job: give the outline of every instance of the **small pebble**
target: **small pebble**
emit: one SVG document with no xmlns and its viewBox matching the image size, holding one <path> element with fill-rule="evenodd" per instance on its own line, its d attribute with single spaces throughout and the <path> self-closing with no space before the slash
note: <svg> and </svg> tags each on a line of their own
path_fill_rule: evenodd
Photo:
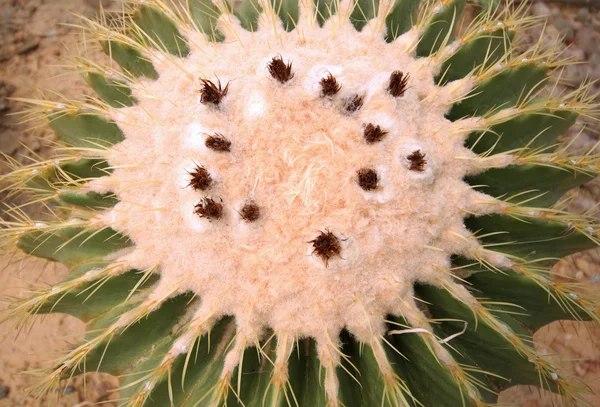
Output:
<svg viewBox="0 0 600 407">
<path fill-rule="evenodd" d="M 24 31 L 20 30 L 18 31 L 16 31 L 13 36 L 13 40 L 17 42 L 21 42 L 25 40 L 25 35 Z"/>
<path fill-rule="evenodd" d="M 600 66 L 600 53 L 594 52 L 589 57 L 589 64 L 593 66 Z"/>
<path fill-rule="evenodd" d="M 532 13 L 537 16 L 546 16 L 550 15 L 551 11 L 549 7 L 545 4 L 542 2 L 535 2 L 531 9 Z"/>
<path fill-rule="evenodd" d="M 555 21 L 555 25 L 557 29 L 564 38 L 564 42 L 568 43 L 574 40 L 575 34 L 571 24 L 571 21 L 567 19 L 561 18 L 560 18 Z"/>
<path fill-rule="evenodd" d="M 596 32 L 594 28 L 586 24 L 586 26 L 581 28 L 577 33 L 575 37 L 575 40 L 577 47 L 583 50 L 585 54 L 589 54 L 597 51 L 600 44 L 600 41 Z"/>
<path fill-rule="evenodd" d="M 0 386 L 0 400 L 7 398 L 10 392 L 10 390 L 8 386 Z"/>
<path fill-rule="evenodd" d="M 575 362 L 574 367 L 575 372 L 579 377 L 583 377 L 586 375 L 587 371 L 586 367 L 585 366 L 585 361 L 581 361 L 576 363 Z"/>
<path fill-rule="evenodd" d="M 582 22 L 589 22 L 591 19 L 591 14 L 588 8 L 580 8 L 575 19 Z"/>
</svg>

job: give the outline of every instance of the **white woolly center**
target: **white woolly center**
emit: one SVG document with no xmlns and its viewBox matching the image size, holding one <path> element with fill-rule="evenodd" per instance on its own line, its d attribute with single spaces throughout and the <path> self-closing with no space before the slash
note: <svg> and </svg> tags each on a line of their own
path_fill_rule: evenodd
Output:
<svg viewBox="0 0 600 407">
<path fill-rule="evenodd" d="M 386 313 L 399 313 L 412 304 L 412 286 L 415 281 L 437 281 L 449 265 L 449 256 L 463 248 L 452 232 L 463 230 L 464 211 L 474 194 L 462 180 L 472 153 L 463 147 L 463 137 L 456 133 L 457 126 L 444 118 L 449 98 L 434 83 L 435 69 L 380 38 L 356 32 L 350 23 L 335 28 L 303 28 L 302 35 L 264 29 L 254 33 L 237 32 L 241 40 L 208 45 L 198 33 L 188 33 L 192 51 L 187 58 L 176 61 L 190 77 L 167 58 L 154 61 L 161 78 L 134 89 L 139 105 L 121 109 L 114 116 L 127 138 L 109 152 L 110 163 L 117 167 L 110 182 L 122 200 L 106 218 L 114 228 L 129 235 L 137 245 L 132 266 L 142 268 L 158 265 L 161 277 L 160 290 L 194 291 L 214 315 L 233 314 L 242 330 L 258 333 L 266 327 L 300 336 L 312 336 L 320 340 L 345 327 L 359 337 L 380 333 Z M 218 81 L 230 89 L 218 107 L 199 103 L 200 78 Z M 342 252 L 325 263 L 310 242 L 323 231 L 330 231 L 338 237 Z M 294 78 L 283 84 L 271 78 L 266 64 L 278 54 L 292 63 Z M 223 204 L 223 217 L 211 221 L 194 214 L 194 206 L 205 196 Z M 196 192 L 188 185 L 195 163 L 204 166 L 214 179 L 210 189 Z M 411 75 L 406 93 L 396 98 L 388 92 L 390 75 L 395 69 Z M 365 192 L 357 183 L 357 170 L 371 167 L 380 175 L 377 189 Z M 331 72 L 343 87 L 333 98 L 321 98 L 319 81 Z M 231 152 L 216 152 L 205 147 L 205 138 L 218 131 L 231 142 Z M 242 204 L 251 198 L 260 208 L 261 218 L 250 224 L 239 217 Z M 362 133 L 366 123 L 380 126 L 388 133 L 379 143 L 367 144 Z M 411 170 L 407 157 L 418 149 L 427 156 L 423 172 Z M 354 93 L 363 97 L 363 107 L 351 115 L 343 109 L 344 101 Z"/>
</svg>

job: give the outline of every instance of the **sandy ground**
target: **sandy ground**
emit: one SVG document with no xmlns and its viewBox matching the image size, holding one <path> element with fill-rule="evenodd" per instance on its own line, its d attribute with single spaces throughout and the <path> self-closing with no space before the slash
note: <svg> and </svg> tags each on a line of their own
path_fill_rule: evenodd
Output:
<svg viewBox="0 0 600 407">
<path fill-rule="evenodd" d="M 99 2 L 92 0 L 0 0 L 0 151 L 24 163 L 33 155 L 48 156 L 48 142 L 53 140 L 54 135 L 45 128 L 25 132 L 26 126 L 18 123 L 18 118 L 9 114 L 18 111 L 19 105 L 6 97 L 30 98 L 40 96 L 40 89 L 73 98 L 90 93 L 79 76 L 65 73 L 63 57 L 75 50 L 81 38 L 77 29 L 70 26 L 79 20 L 72 13 L 90 17 L 96 13 Z M 33 325 L 25 332 L 16 332 L 11 324 L 0 325 L 0 407 L 35 406 L 85 407 L 101 402 L 105 406 L 116 406 L 115 396 L 110 390 L 119 385 L 116 379 L 104 374 L 91 374 L 67 381 L 47 397 L 38 400 L 26 390 L 37 382 L 36 371 L 48 365 L 48 361 L 74 344 L 83 336 L 84 326 L 80 321 L 68 316 L 56 314 L 36 318 Z M 562 86 L 566 88 L 576 86 L 587 77 L 600 78 L 600 11 L 535 3 L 533 14 L 550 14 L 546 35 L 550 38 L 559 32 L 564 35 L 564 45 L 569 45 L 568 55 L 586 63 L 567 68 L 563 76 Z M 587 323 L 557 322 L 541 329 L 535 336 L 535 345 L 559 364 L 563 372 L 579 380 L 591 390 L 600 393 L 600 328 Z M 0 298 L 26 296 L 29 290 L 60 280 L 66 272 L 61 266 L 34 259 L 18 259 L 12 256 L 0 258 Z M 589 283 L 590 289 L 600 289 L 600 251 L 596 250 L 565 258 L 555 269 L 561 277 Z M 517 386 L 501 394 L 500 402 L 504 405 L 531 407 L 562 406 L 561 400 L 551 394 L 534 388 Z M 573 210 L 584 211 L 597 203 L 600 196 L 600 186 L 596 183 L 574 192 Z M 599 127 L 593 124 L 576 139 L 574 149 L 597 144 Z M 596 406 L 600 406 L 600 395 L 589 394 L 585 397 Z M 579 123 L 569 134 L 577 134 L 581 128 Z M 110 0 L 105 0 L 104 5 L 110 7 Z M 7 307 L 0 303 L 0 312 Z"/>
</svg>

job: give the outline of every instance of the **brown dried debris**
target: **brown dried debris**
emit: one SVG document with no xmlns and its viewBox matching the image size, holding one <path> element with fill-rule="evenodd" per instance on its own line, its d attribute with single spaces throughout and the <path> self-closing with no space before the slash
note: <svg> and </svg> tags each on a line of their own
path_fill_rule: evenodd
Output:
<svg viewBox="0 0 600 407">
<path fill-rule="evenodd" d="M 377 188 L 379 180 L 378 174 L 374 169 L 370 168 L 362 168 L 357 171 L 358 179 L 358 183 L 361 188 L 366 191 L 371 191 Z"/>
<path fill-rule="evenodd" d="M 395 97 L 402 97 L 407 89 L 407 85 L 409 78 L 409 74 L 404 75 L 404 73 L 400 71 L 396 70 L 390 75 L 390 79 L 389 83 L 388 90 L 391 95 Z"/>
<path fill-rule="evenodd" d="M 269 72 L 273 78 L 277 80 L 281 83 L 285 83 L 294 77 L 294 75 L 292 72 L 292 65 L 291 61 L 286 64 L 283 60 L 281 55 L 277 55 L 271 59 L 271 60 L 267 65 Z"/>
<path fill-rule="evenodd" d="M 223 213 L 223 204 L 216 202 L 213 198 L 204 197 L 199 203 L 194 206 L 194 213 L 201 218 L 214 219 L 218 219 L 222 217 Z"/>
<path fill-rule="evenodd" d="M 408 157 L 407 155 L 407 159 L 410 163 L 409 170 L 422 172 L 425 171 L 425 166 L 427 162 L 428 161 L 424 158 L 426 154 L 422 154 L 420 150 L 414 150 Z"/>
<path fill-rule="evenodd" d="M 209 80 L 205 79 L 201 79 L 202 85 L 200 92 L 201 103 L 206 104 L 212 104 L 216 106 L 220 104 L 221 100 L 227 95 L 230 83 L 229 81 L 223 89 L 220 79 L 216 84 Z"/>
<path fill-rule="evenodd" d="M 309 242 L 313 245 L 313 253 L 315 253 L 325 261 L 326 268 L 330 259 L 336 256 L 340 256 L 342 248 L 340 243 L 340 239 L 333 233 L 327 230 L 325 231 L 320 231 L 319 235 L 314 239 Z"/>
<path fill-rule="evenodd" d="M 328 76 L 324 77 L 320 80 L 321 90 L 321 97 L 329 97 L 333 96 L 338 93 L 341 88 L 341 84 L 337 80 L 330 72 Z"/>
<path fill-rule="evenodd" d="M 220 133 L 215 133 L 207 137 L 205 141 L 205 146 L 210 149 L 215 151 L 224 152 L 230 152 L 231 142 Z"/>
<path fill-rule="evenodd" d="M 365 139 L 368 144 L 373 144 L 382 140 L 386 136 L 388 132 L 382 129 L 379 125 L 375 125 L 371 123 L 369 123 L 364 126 L 363 135 Z"/>
</svg>

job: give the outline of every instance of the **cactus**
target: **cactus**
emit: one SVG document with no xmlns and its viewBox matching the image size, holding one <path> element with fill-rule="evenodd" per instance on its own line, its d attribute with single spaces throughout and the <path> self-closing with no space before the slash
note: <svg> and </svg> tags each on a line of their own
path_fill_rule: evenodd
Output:
<svg viewBox="0 0 600 407">
<path fill-rule="evenodd" d="M 580 386 L 561 372 L 532 346 L 532 333 L 556 319 L 600 321 L 595 296 L 583 293 L 575 283 L 554 281 L 550 269 L 560 258 L 598 245 L 598 226 L 592 214 L 569 214 L 563 193 L 598 176 L 600 161 L 593 151 L 575 155 L 558 139 L 580 116 L 593 117 L 598 112 L 588 83 L 566 95 L 547 85 L 549 74 L 568 64 L 557 49 L 539 44 L 517 55 L 515 34 L 538 23 L 521 4 L 485 11 L 459 36 L 455 27 L 465 0 L 242 1 L 235 5 L 207 0 L 188 0 L 187 7 L 169 6 L 157 0 L 123 4 L 122 13 L 103 12 L 97 20 L 83 20 L 87 48 L 94 42 L 116 62 L 105 65 L 79 54 L 72 60 L 97 96 L 81 101 L 28 100 L 27 120 L 45 119 L 60 140 L 52 157 L 23 166 L 8 160 L 14 170 L 3 178 L 8 196 L 34 196 L 5 210 L 2 222 L 3 247 L 68 265 L 69 278 L 12 305 L 8 316 L 26 324 L 34 314 L 67 312 L 87 323 L 86 339 L 59 359 L 39 384 L 39 393 L 46 392 L 64 378 L 89 371 L 103 371 L 121 377 L 120 404 L 132 407 L 420 406 L 429 407 L 486 406 L 495 403 L 499 392 L 516 384 L 536 385 L 563 395 L 567 403 L 585 405 Z M 31 220 L 25 206 L 44 203 L 50 220 Z"/>
</svg>

